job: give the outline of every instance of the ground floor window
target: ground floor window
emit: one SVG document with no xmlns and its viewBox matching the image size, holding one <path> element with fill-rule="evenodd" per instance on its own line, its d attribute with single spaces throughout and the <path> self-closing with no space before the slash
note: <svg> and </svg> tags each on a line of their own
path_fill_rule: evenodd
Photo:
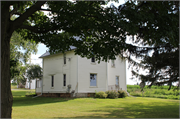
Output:
<svg viewBox="0 0 180 119">
<path fill-rule="evenodd" d="M 54 75 L 52 75 L 51 78 L 51 87 L 54 87 Z"/>
<path fill-rule="evenodd" d="M 119 85 L 119 76 L 116 76 L 116 85 Z"/>
<path fill-rule="evenodd" d="M 66 86 L 66 74 L 63 74 L 63 86 Z"/>
<path fill-rule="evenodd" d="M 90 86 L 97 86 L 97 74 L 90 74 Z"/>
</svg>

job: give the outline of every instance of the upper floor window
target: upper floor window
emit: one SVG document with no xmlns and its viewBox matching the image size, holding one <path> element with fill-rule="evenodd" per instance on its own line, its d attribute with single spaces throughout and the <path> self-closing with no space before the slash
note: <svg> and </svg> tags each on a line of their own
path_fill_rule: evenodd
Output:
<svg viewBox="0 0 180 119">
<path fill-rule="evenodd" d="M 111 60 L 111 66 L 114 67 L 115 67 L 115 60 Z"/>
<path fill-rule="evenodd" d="M 64 54 L 64 64 L 66 64 L 66 54 Z"/>
<path fill-rule="evenodd" d="M 95 57 L 92 57 L 91 60 L 91 62 L 95 62 Z"/>
</svg>

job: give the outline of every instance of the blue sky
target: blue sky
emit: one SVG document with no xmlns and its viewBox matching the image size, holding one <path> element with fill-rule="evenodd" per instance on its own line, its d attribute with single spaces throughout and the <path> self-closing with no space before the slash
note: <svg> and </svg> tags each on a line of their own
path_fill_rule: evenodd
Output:
<svg viewBox="0 0 180 119">
<path fill-rule="evenodd" d="M 45 50 L 49 50 L 48 49 L 44 44 L 40 43 L 39 43 L 38 47 L 38 51 L 37 54 L 32 54 L 31 57 L 31 63 L 34 64 L 39 64 L 42 68 L 42 59 L 40 58 L 39 57 L 47 51 Z M 132 84 L 130 85 L 137 84 L 137 80 L 133 80 L 129 79 L 131 78 L 131 71 L 127 69 L 126 71 L 127 83 L 128 84 Z M 116 7 L 120 5 L 121 4 L 125 3 L 125 0 L 119 0 L 119 3 L 111 2 L 110 2 L 106 5 L 109 6 L 112 4 L 114 4 Z M 127 65 L 126 65 L 127 67 L 129 66 Z"/>
</svg>

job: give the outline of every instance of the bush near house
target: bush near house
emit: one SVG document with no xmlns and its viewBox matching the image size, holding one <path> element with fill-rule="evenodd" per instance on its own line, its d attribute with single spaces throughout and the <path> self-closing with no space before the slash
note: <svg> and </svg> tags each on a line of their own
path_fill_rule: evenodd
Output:
<svg viewBox="0 0 180 119">
<path fill-rule="evenodd" d="M 100 92 L 96 92 L 95 95 L 96 98 L 106 98 L 107 96 L 107 94 L 105 92 L 101 91 Z"/>
<path fill-rule="evenodd" d="M 117 91 L 115 90 L 109 90 L 111 91 L 106 91 L 107 96 L 108 94 L 107 98 L 109 98 L 113 99 L 118 98 L 119 95 Z"/>
<path fill-rule="evenodd" d="M 95 98 L 109 98 L 113 99 L 120 98 L 124 98 L 128 96 L 126 92 L 127 91 L 121 90 L 117 90 L 119 91 L 113 90 L 109 90 L 105 92 L 102 91 L 98 92 L 95 93 Z"/>
<path fill-rule="evenodd" d="M 118 90 L 119 97 L 118 95 L 119 98 L 124 98 L 128 96 L 126 92 L 127 91 L 122 90 Z"/>
</svg>

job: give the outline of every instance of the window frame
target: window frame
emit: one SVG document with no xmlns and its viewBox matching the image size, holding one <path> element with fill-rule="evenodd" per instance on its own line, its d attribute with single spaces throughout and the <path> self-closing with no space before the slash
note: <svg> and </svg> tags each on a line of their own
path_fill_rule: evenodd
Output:
<svg viewBox="0 0 180 119">
<path fill-rule="evenodd" d="M 90 85 L 88 86 L 93 87 L 97 87 L 98 86 L 97 83 L 97 73 L 90 73 L 89 77 Z M 92 86 L 91 83 L 91 75 L 96 75 L 96 86 Z"/>
</svg>

